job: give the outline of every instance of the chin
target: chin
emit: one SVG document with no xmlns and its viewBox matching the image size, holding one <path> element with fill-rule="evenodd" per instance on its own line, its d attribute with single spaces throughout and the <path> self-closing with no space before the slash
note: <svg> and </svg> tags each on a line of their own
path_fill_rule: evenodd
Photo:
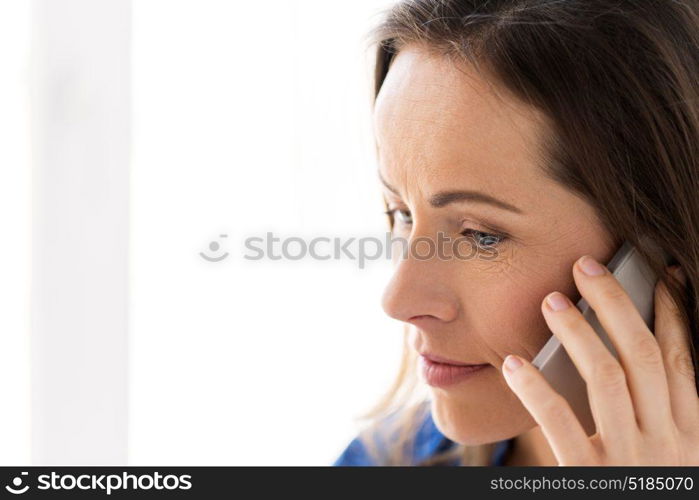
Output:
<svg viewBox="0 0 699 500">
<path fill-rule="evenodd" d="M 536 426 L 536 423 L 518 399 L 507 387 L 505 393 L 493 391 L 483 399 L 479 398 L 474 394 L 460 394 L 453 389 L 447 390 L 432 391 L 431 406 L 432 417 L 438 430 L 452 441 L 462 445 L 471 446 L 486 444 L 517 436 Z"/>
</svg>

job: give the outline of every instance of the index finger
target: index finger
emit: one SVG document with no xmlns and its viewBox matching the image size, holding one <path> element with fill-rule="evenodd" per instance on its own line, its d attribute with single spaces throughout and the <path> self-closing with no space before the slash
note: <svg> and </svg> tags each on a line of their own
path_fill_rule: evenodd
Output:
<svg viewBox="0 0 699 500">
<path fill-rule="evenodd" d="M 628 385 L 638 420 L 639 426 L 643 431 L 651 429 L 655 432 L 663 432 L 669 429 L 673 421 L 667 379 L 660 348 L 653 334 L 625 290 L 610 271 L 587 254 L 580 258 L 574 266 L 574 278 L 578 289 L 595 313 L 601 325 L 607 333 L 619 356 L 619 360 L 626 374 Z"/>
</svg>

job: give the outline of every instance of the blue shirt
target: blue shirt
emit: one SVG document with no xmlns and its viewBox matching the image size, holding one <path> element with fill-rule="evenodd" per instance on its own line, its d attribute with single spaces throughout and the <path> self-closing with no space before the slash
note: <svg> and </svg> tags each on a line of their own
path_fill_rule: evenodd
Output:
<svg viewBox="0 0 699 500">
<path fill-rule="evenodd" d="M 421 461 L 448 450 L 457 445 L 441 433 L 436 426 L 432 418 L 431 412 L 427 412 L 426 416 L 417 430 L 414 440 L 413 454 L 411 463 L 416 464 Z M 366 449 L 359 437 L 355 437 L 334 462 L 332 466 L 373 466 L 377 465 Z M 507 453 L 511 449 L 513 438 L 497 442 L 489 466 L 502 466 Z M 446 465 L 459 466 L 459 463 L 453 462 Z"/>
</svg>

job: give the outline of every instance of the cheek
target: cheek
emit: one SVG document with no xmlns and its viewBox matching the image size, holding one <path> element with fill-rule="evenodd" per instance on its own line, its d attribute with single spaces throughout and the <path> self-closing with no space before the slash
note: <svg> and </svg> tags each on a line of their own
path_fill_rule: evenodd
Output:
<svg viewBox="0 0 699 500">
<path fill-rule="evenodd" d="M 528 359 L 540 349 L 549 337 L 550 333 L 540 310 L 540 303 L 539 296 L 543 297 L 547 294 L 532 290 L 508 289 L 504 290 L 501 297 L 486 304 L 481 308 L 480 321 L 485 322 L 477 329 L 488 337 L 483 339 L 489 344 L 489 348 L 502 359 L 509 354 L 516 354 L 521 355 Z"/>
<path fill-rule="evenodd" d="M 464 307 L 469 313 L 468 323 L 474 324 L 473 330 L 479 333 L 480 339 L 496 360 L 501 361 L 507 354 L 518 354 L 529 360 L 533 359 L 549 338 L 551 334 L 541 311 L 541 303 L 547 294 L 557 289 L 568 293 L 567 287 L 561 288 L 555 277 L 542 274 L 541 270 L 525 274 L 520 272 L 507 276 L 503 273 L 498 280 L 491 280 L 487 290 L 472 297 Z"/>
</svg>

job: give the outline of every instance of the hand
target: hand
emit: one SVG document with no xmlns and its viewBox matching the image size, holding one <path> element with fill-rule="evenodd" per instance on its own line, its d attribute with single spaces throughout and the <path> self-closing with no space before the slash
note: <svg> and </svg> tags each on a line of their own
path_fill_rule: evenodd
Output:
<svg viewBox="0 0 699 500">
<path fill-rule="evenodd" d="M 565 399 L 552 388 L 535 366 L 518 356 L 509 355 L 503 364 L 503 372 L 507 382 L 540 427 L 560 465 L 699 465 L 699 401 L 689 347 L 689 336 L 665 285 L 659 280 L 655 290 L 655 337 L 622 287 L 608 269 L 586 255 L 575 263 L 573 273 L 577 288 L 592 308 L 611 340 L 619 356 L 619 361 L 608 350 L 581 313 L 564 294 L 557 292 L 548 295 L 541 306 L 547 324 L 565 348 L 587 385 L 590 404 L 598 432 L 589 438 Z M 687 281 L 678 267 L 681 282 Z"/>
</svg>

